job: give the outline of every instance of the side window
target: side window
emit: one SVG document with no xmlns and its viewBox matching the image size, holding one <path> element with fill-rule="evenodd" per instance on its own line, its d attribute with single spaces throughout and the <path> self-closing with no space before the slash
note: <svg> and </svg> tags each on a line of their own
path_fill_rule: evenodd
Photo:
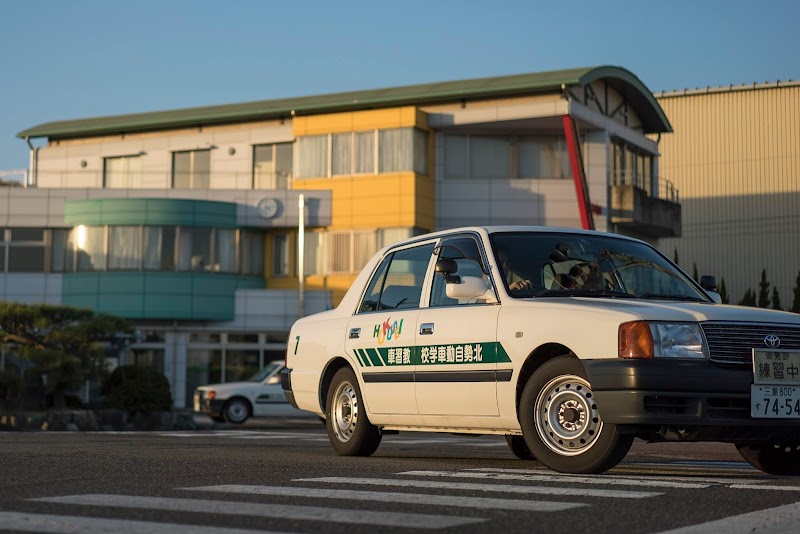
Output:
<svg viewBox="0 0 800 534">
<path fill-rule="evenodd" d="M 358 309 L 358 313 L 368 312 L 377 310 L 380 298 L 381 291 L 383 288 L 387 269 L 392 257 L 390 253 L 382 262 L 378 268 L 369 284 L 361 304 Z"/>
<path fill-rule="evenodd" d="M 423 284 L 434 246 L 431 244 L 398 251 L 387 257 L 382 263 L 371 280 L 358 313 L 388 309 L 411 309 L 419 307 L 421 298 Z"/>
<path fill-rule="evenodd" d="M 474 238 L 466 236 L 443 239 L 440 243 L 441 249 L 438 258 L 447 259 L 453 259 L 458 265 L 457 275 L 464 276 L 484 277 L 480 250 L 477 242 Z M 475 304 L 483 303 L 472 300 L 460 302 L 446 296 L 446 284 L 443 276 L 435 275 L 433 281 L 430 303 L 430 307 Z"/>
</svg>

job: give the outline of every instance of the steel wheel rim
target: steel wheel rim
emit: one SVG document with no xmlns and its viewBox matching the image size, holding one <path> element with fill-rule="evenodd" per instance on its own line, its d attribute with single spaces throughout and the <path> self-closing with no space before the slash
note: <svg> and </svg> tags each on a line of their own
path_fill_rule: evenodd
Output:
<svg viewBox="0 0 800 534">
<path fill-rule="evenodd" d="M 238 422 L 242 421 L 246 418 L 247 414 L 247 409 L 242 402 L 237 401 L 232 403 L 228 406 L 227 413 L 229 419 L 234 422 Z"/>
<path fill-rule="evenodd" d="M 355 431 L 357 423 L 359 410 L 358 400 L 355 389 L 350 382 L 344 381 L 339 384 L 334 393 L 332 405 L 331 423 L 331 427 L 337 439 L 342 442 L 346 442 L 351 439 Z"/>
<path fill-rule="evenodd" d="M 540 438 L 547 447 L 560 455 L 573 456 L 584 453 L 594 445 L 603 427 L 589 383 L 581 377 L 570 375 L 563 375 L 550 380 L 539 393 L 535 405 L 535 426 Z"/>
</svg>

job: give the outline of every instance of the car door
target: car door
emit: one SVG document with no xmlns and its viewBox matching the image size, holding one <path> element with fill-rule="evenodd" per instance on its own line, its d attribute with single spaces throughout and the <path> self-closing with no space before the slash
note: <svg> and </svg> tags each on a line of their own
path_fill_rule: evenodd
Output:
<svg viewBox="0 0 800 534">
<path fill-rule="evenodd" d="M 417 341 L 419 352 L 419 361 L 415 375 L 416 400 L 420 415 L 451 417 L 495 416 L 499 415 L 496 392 L 498 358 L 508 360 L 497 344 L 497 322 L 500 308 L 495 298 L 460 301 L 446 297 L 446 278 L 437 272 L 430 282 L 431 289 L 428 307 L 421 309 L 418 318 Z M 458 266 L 457 276 L 475 276 L 490 280 L 482 266 L 487 265 L 478 236 L 462 234 L 442 239 L 437 248 L 440 258 L 453 259 Z"/>
<path fill-rule="evenodd" d="M 346 350 L 358 367 L 363 383 L 363 397 L 370 414 L 416 415 L 417 411 L 414 388 L 414 372 L 417 318 L 427 272 L 431 261 L 435 240 L 429 242 L 392 251 L 383 259 L 369 283 L 356 313 L 349 321 L 347 331 Z"/>
</svg>

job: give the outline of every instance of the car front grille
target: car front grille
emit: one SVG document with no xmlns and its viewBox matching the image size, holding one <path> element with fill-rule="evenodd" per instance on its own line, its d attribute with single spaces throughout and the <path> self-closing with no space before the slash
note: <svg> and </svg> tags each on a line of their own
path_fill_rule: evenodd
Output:
<svg viewBox="0 0 800 534">
<path fill-rule="evenodd" d="M 752 348 L 766 349 L 772 348 L 765 343 L 765 336 L 774 335 L 780 337 L 780 344 L 779 349 L 788 350 L 800 350 L 800 327 L 795 325 L 777 324 L 719 322 L 705 322 L 701 325 L 708 343 L 710 354 L 710 360 L 714 363 L 725 365 L 752 366 Z"/>
</svg>

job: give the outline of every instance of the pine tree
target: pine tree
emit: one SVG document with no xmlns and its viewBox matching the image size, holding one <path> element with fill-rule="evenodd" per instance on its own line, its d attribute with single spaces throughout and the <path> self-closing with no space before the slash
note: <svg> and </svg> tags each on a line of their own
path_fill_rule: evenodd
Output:
<svg viewBox="0 0 800 534">
<path fill-rule="evenodd" d="M 795 286 L 793 289 L 793 296 L 794 296 L 792 304 L 790 311 L 797 313 L 800 313 L 800 273 L 799 271 L 797 277 Z"/>
<path fill-rule="evenodd" d="M 761 280 L 759 284 L 758 307 L 763 308 L 768 308 L 770 304 L 770 298 L 769 291 L 770 285 L 766 277 L 766 269 L 762 270 Z"/>
<path fill-rule="evenodd" d="M 778 290 L 776 286 L 773 286 L 772 296 L 771 298 L 772 304 L 772 308 L 778 310 L 782 310 L 782 308 L 779 295 Z"/>
<path fill-rule="evenodd" d="M 727 291 L 724 277 L 722 277 L 719 289 L 719 293 L 723 304 L 729 304 L 729 297 Z"/>
<path fill-rule="evenodd" d="M 751 289 L 747 289 L 743 298 L 739 301 L 738 305 L 749 306 L 756 306 L 756 299 L 755 292 Z"/>
</svg>

